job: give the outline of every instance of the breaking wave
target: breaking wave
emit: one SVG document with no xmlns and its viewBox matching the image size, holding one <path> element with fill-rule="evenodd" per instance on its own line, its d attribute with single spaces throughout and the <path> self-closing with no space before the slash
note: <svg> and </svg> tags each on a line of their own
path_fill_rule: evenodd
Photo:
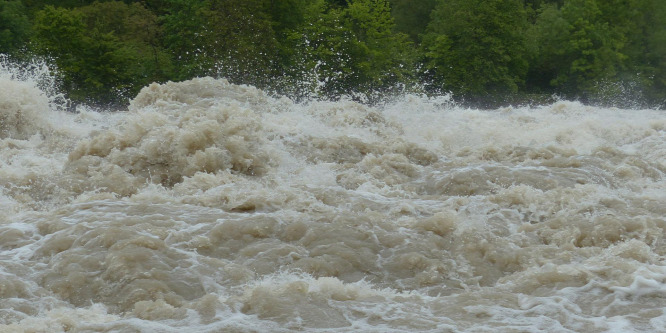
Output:
<svg viewBox="0 0 666 333">
<path fill-rule="evenodd" d="M 348 100 L 298 102 L 270 96 L 253 87 L 229 84 L 225 79 L 201 78 L 178 83 L 153 84 L 143 89 L 124 112 L 99 112 L 80 107 L 72 113 L 33 79 L 12 74 L 16 69 L 0 66 L 0 305 L 0 332 L 133 331 L 177 332 L 186 328 L 203 332 L 304 331 L 433 332 L 532 331 L 568 332 L 657 331 L 666 325 L 663 303 L 666 296 L 666 205 L 666 114 L 661 110 L 628 110 L 592 107 L 565 100 L 548 106 L 480 110 L 461 107 L 442 99 L 408 95 L 374 108 Z"/>
</svg>

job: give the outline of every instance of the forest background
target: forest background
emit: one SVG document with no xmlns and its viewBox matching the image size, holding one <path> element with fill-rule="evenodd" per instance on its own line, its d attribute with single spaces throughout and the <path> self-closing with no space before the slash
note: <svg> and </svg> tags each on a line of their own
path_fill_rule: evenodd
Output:
<svg viewBox="0 0 666 333">
<path fill-rule="evenodd" d="M 144 86 L 153 82 L 178 81 L 200 76 L 224 77 L 235 83 L 253 85 L 271 92 L 297 99 L 317 97 L 334 99 L 342 96 L 372 102 L 391 94 L 452 94 L 457 101 L 475 106 L 488 107 L 514 103 L 545 102 L 554 97 L 580 100 L 586 103 L 628 107 L 666 107 L 666 0 L 204 0 L 87 1 L 83 0 L 0 0 L 0 53 L 15 62 L 46 61 L 60 79 L 61 88 L 72 101 L 123 106 Z"/>
</svg>

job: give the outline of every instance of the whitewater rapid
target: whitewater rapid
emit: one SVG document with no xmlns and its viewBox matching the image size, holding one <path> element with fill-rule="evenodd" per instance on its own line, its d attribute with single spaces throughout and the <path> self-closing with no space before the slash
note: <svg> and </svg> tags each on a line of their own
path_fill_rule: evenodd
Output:
<svg viewBox="0 0 666 333">
<path fill-rule="evenodd" d="M 222 79 L 202 78 L 179 83 L 153 84 L 143 89 L 125 111 L 105 112 L 79 107 L 77 112 L 66 112 L 59 99 L 32 80 L 19 77 L 6 68 L 0 74 L 0 332 L 389 332 L 664 332 L 666 297 L 666 113 L 662 110 L 629 110 L 593 107 L 565 101 L 546 106 L 478 110 L 458 106 L 445 97 L 402 96 L 373 107 L 346 100 L 301 102 L 270 96 L 256 88 L 231 84 Z"/>
</svg>

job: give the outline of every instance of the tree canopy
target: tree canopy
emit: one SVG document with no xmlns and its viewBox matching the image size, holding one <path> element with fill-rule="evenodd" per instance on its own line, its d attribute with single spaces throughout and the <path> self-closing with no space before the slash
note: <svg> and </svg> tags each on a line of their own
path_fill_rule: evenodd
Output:
<svg viewBox="0 0 666 333">
<path fill-rule="evenodd" d="M 277 0 L 174 0 L 110 1 L 0 0 L 0 53 L 21 57 L 29 55 L 52 59 L 62 80 L 64 90 L 73 101 L 125 104 L 145 84 L 209 75 L 225 77 L 236 83 L 250 84 L 296 98 L 317 96 L 335 98 L 345 95 L 366 100 L 373 95 L 409 91 L 424 93 L 451 93 L 459 99 L 484 105 L 503 103 L 507 96 L 559 95 L 589 102 L 611 104 L 636 104 L 664 105 L 666 98 L 666 2 L 659 0 Z"/>
<path fill-rule="evenodd" d="M 26 9 L 21 1 L 0 0 L 0 53 L 8 53 L 14 51 L 27 42 L 31 24 L 26 14 Z"/>
<path fill-rule="evenodd" d="M 489 94 L 498 94 L 515 93 L 523 85 L 528 68 L 526 40 L 527 20 L 522 0 L 439 0 L 432 14 L 432 19 L 423 40 L 423 45 L 426 68 L 432 72 L 435 80 L 442 86 L 443 90 L 465 95 L 481 96 Z"/>
</svg>

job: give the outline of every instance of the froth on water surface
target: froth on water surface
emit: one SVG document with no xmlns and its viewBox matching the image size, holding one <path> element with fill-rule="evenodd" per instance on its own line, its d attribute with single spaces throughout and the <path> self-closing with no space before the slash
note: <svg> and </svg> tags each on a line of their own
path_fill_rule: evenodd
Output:
<svg viewBox="0 0 666 333">
<path fill-rule="evenodd" d="M 666 227 L 666 115 L 663 111 L 607 109 L 566 102 L 536 108 L 468 109 L 421 96 L 406 96 L 378 108 L 349 101 L 295 103 L 287 99 L 270 97 L 257 89 L 208 78 L 145 87 L 125 112 L 97 113 L 83 109 L 69 114 L 53 106 L 48 93 L 29 80 L 0 75 L 0 204 L 0 332 L 228 332 L 285 331 L 454 332 L 606 332 L 657 331 L 666 326 L 666 245 L 663 234 Z"/>
</svg>

